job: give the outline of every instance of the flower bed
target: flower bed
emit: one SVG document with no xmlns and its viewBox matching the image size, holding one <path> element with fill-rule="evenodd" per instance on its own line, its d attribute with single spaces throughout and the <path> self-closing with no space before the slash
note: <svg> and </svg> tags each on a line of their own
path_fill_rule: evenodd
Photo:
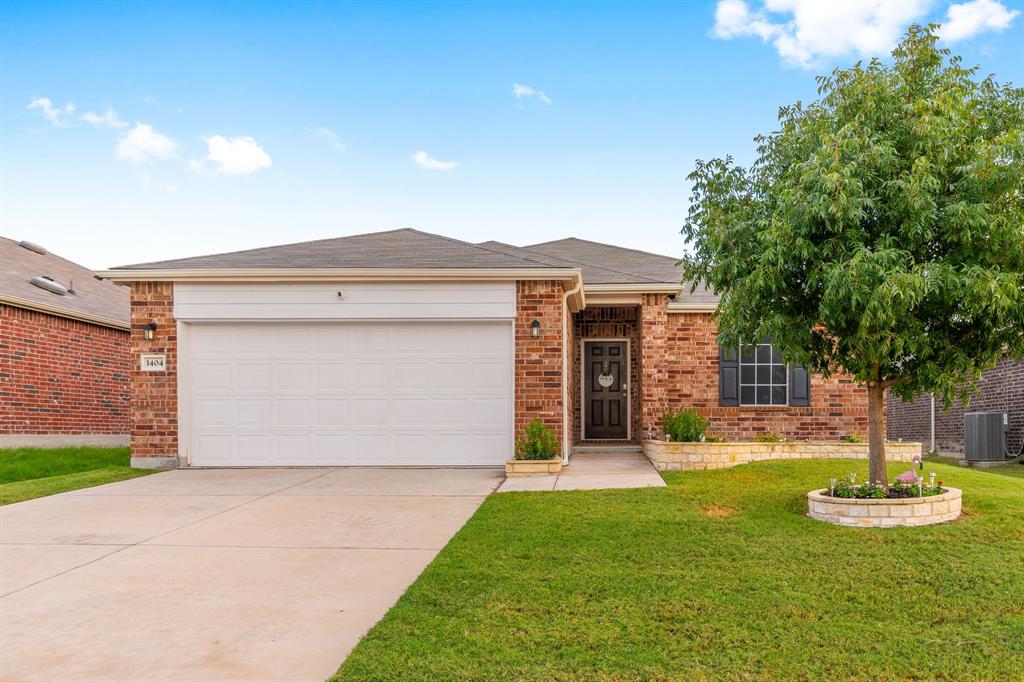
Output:
<svg viewBox="0 0 1024 682">
<path fill-rule="evenodd" d="M 868 458 L 868 443 L 805 441 L 787 441 L 774 443 L 758 442 L 672 442 L 649 440 L 643 443 L 643 452 L 658 470 L 699 470 L 723 468 L 755 461 L 778 459 L 821 458 Z M 886 456 L 887 460 L 908 462 L 922 454 L 922 444 L 915 442 L 891 442 L 886 444 Z"/>
<path fill-rule="evenodd" d="M 875 499 L 842 498 L 829 496 L 829 488 L 808 492 L 809 517 L 839 525 L 865 527 L 886 527 L 930 525 L 951 521 L 959 517 L 962 509 L 960 489 L 947 487 L 939 494 L 923 497 L 889 499 L 885 498 Z"/>
<path fill-rule="evenodd" d="M 530 460 L 514 459 L 506 461 L 506 476 L 510 477 L 543 475 L 558 474 L 563 467 L 563 462 L 561 458 L 554 459 L 536 459 Z"/>
</svg>

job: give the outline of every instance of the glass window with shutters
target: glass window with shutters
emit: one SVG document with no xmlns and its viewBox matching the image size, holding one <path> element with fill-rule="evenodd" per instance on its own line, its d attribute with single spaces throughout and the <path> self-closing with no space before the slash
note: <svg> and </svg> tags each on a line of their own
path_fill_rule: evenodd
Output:
<svg viewBox="0 0 1024 682">
<path fill-rule="evenodd" d="M 784 406 L 788 404 L 788 370 L 778 351 L 770 343 L 742 345 L 739 361 L 740 379 L 740 405 L 777 405 Z"/>
</svg>

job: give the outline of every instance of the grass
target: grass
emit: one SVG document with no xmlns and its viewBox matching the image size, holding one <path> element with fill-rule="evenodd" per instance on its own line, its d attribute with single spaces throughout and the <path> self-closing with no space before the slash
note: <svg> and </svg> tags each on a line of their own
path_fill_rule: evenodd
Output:
<svg viewBox="0 0 1024 682">
<path fill-rule="evenodd" d="M 152 472 L 130 468 L 130 448 L 71 447 L 67 448 L 12 448 L 0 449 L 0 505 L 4 505 L 53 494 L 137 477 Z"/>
<path fill-rule="evenodd" d="M 492 495 L 383 619 L 360 641 L 334 680 L 524 679 L 529 680 L 988 680 L 1021 679 L 1024 652 L 1024 466 L 981 472 L 932 461 L 925 465 L 948 485 L 964 488 L 965 515 L 958 521 L 940 526 L 878 530 L 838 527 L 806 518 L 805 492 L 855 470 L 862 481 L 867 474 L 865 461 L 770 461 L 717 471 L 666 473 L 666 489 Z M 908 467 L 893 464 L 892 475 Z"/>
</svg>

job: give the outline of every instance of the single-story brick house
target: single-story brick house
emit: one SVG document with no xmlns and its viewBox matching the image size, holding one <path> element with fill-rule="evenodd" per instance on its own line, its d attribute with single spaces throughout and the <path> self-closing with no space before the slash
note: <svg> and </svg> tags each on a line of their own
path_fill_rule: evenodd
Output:
<svg viewBox="0 0 1024 682">
<path fill-rule="evenodd" d="M 1008 414 L 1009 426 L 1007 436 L 1009 448 L 1016 453 L 1024 443 L 1024 361 L 1002 358 L 995 367 L 982 373 L 977 394 L 973 396 L 966 407 L 961 402 L 955 402 L 947 409 L 942 401 L 936 401 L 928 394 L 922 394 L 913 402 L 906 403 L 892 393 L 887 396 L 887 428 L 889 438 L 923 442 L 925 448 L 944 455 L 964 455 L 964 413 L 981 411 L 1002 412 Z"/>
<path fill-rule="evenodd" d="M 96 278 L 91 270 L 55 255 L 35 244 L 0 237 L 0 447 L 83 445 L 128 445 L 130 432 L 129 377 L 129 294 L 124 288 Z"/>
<path fill-rule="evenodd" d="M 718 349 L 712 315 L 717 303 L 711 292 L 682 285 L 678 259 L 574 238 L 521 247 L 494 242 L 475 244 L 408 229 L 122 267 L 99 274 L 130 287 L 132 302 L 133 463 L 137 466 L 379 465 L 501 465 L 513 452 L 515 435 L 538 416 L 557 433 L 566 459 L 574 443 L 633 443 L 660 434 L 665 410 L 693 406 L 710 419 L 712 436 L 749 440 L 766 430 L 794 438 L 833 439 L 867 430 L 866 394 L 849 379 L 810 377 L 800 368 L 787 367 L 768 344 L 737 356 Z"/>
</svg>

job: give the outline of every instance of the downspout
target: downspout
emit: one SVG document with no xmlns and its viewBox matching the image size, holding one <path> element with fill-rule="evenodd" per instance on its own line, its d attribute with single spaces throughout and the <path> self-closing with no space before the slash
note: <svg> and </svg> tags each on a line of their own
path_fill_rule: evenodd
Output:
<svg viewBox="0 0 1024 682">
<path fill-rule="evenodd" d="M 931 394 L 930 415 L 930 454 L 936 454 L 936 445 L 935 422 L 935 399 L 934 394 Z"/>
<path fill-rule="evenodd" d="M 568 306 L 568 298 L 579 293 L 582 287 L 582 278 L 580 278 L 573 289 L 564 292 L 562 299 L 563 318 L 562 339 L 562 391 L 563 419 L 562 430 L 563 434 L 562 445 L 562 457 L 563 465 L 568 464 L 569 460 L 570 448 L 569 444 L 571 436 L 569 425 L 568 383 L 571 378 L 567 376 L 569 367 L 568 362 L 568 334 L 570 316 Z"/>
</svg>

